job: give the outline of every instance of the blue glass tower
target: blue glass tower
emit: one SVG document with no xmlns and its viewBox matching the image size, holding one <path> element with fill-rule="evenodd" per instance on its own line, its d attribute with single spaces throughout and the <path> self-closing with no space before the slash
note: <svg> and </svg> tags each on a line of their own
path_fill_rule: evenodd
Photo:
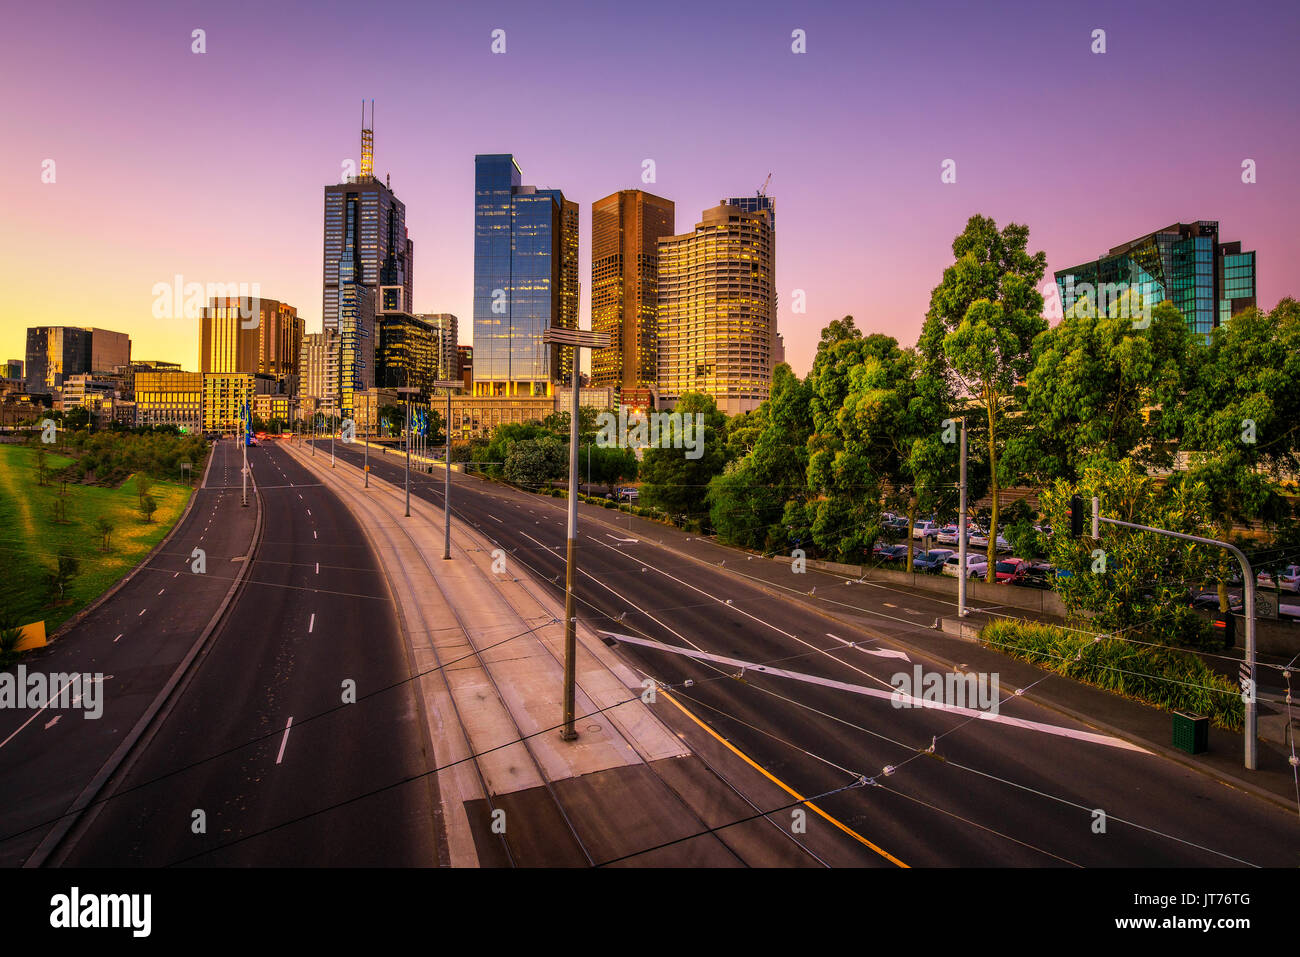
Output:
<svg viewBox="0 0 1300 957">
<path fill-rule="evenodd" d="M 510 153 L 476 155 L 473 331 L 475 364 L 474 394 L 480 396 L 548 396 L 559 374 L 558 358 L 542 340 L 547 327 L 576 325 L 577 285 L 576 256 L 565 255 L 571 245 L 576 253 L 576 214 L 565 216 L 566 202 L 561 191 L 521 185 L 521 172 Z"/>
</svg>

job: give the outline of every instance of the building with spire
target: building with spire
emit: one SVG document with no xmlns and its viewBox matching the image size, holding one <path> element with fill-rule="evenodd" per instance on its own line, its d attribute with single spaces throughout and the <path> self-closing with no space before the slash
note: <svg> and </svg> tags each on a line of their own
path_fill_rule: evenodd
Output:
<svg viewBox="0 0 1300 957">
<path fill-rule="evenodd" d="M 407 233 L 404 204 L 394 196 L 389 179 L 382 182 L 375 177 L 373 144 L 374 106 L 371 100 L 371 117 L 367 125 L 363 100 L 361 150 L 358 174 L 324 188 L 323 328 L 338 334 L 338 361 L 331 364 L 331 380 L 326 387 L 338 395 L 338 407 L 345 415 L 352 410 L 351 394 L 375 387 L 376 296 L 380 286 L 396 286 L 402 290 L 404 304 L 413 302 L 413 243 Z"/>
</svg>

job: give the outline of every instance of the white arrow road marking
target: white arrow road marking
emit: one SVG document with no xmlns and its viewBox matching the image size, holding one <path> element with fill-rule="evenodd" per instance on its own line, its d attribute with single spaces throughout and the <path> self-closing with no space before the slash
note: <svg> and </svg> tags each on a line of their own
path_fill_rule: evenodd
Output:
<svg viewBox="0 0 1300 957">
<path fill-rule="evenodd" d="M 277 766 L 281 763 L 284 753 L 292 722 L 292 716 L 290 716 L 286 725 L 276 762 Z"/>
<path fill-rule="evenodd" d="M 622 538 L 606 532 L 606 536 L 615 540 L 615 541 L 627 543 L 636 543 L 640 540 L 633 538 Z"/>
<path fill-rule="evenodd" d="M 898 658 L 910 662 L 911 660 L 905 652 L 889 649 L 868 648 L 855 643 L 851 642 L 831 633 L 825 633 L 830 637 L 850 647 L 853 647 L 865 653 L 887 658 Z"/>
<path fill-rule="evenodd" d="M 1147 754 L 1151 753 L 1147 749 L 1112 736 L 1068 728 L 934 701 L 928 701 L 895 691 L 891 692 L 807 674 L 800 673 L 672 645 L 652 640 L 605 631 L 600 631 L 616 640 L 750 671 L 806 682 L 870 697 L 907 703 L 910 707 L 942 710 L 975 718 L 1040 732 Z"/>
</svg>

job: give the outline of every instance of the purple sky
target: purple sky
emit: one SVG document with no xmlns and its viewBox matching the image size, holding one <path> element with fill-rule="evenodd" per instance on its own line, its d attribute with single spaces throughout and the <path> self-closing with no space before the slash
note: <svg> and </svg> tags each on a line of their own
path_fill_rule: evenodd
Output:
<svg viewBox="0 0 1300 957">
<path fill-rule="evenodd" d="M 769 174 L 777 207 L 779 323 L 795 371 L 807 372 L 822 325 L 849 312 L 862 328 L 915 342 L 932 289 L 951 260 L 950 241 L 974 212 L 1029 224 L 1031 248 L 1047 250 L 1049 273 L 1171 222 L 1217 218 L 1222 237 L 1258 251 L 1260 305 L 1300 292 L 1289 271 L 1300 245 L 1296 232 L 1298 131 L 1294 58 L 1300 39 L 1300 4 L 1210 4 L 891 4 L 876 10 L 859 3 L 176 3 L 92 3 L 25 4 L 6 14 L 2 172 L 9 185 L 0 248 L 7 288 L 0 309 L 3 357 L 21 357 L 27 325 L 94 324 L 131 333 L 136 358 L 167 358 L 197 368 L 196 322 L 152 317 L 153 286 L 181 274 L 187 282 L 260 282 L 261 294 L 297 305 L 311 332 L 321 325 L 322 189 L 358 154 L 360 99 L 376 100 L 376 172 L 390 173 L 416 245 L 415 310 L 459 315 L 462 343 L 471 341 L 473 156 L 512 151 L 528 184 L 559 188 L 581 205 L 583 324 L 587 325 L 591 202 L 617 189 L 641 187 L 676 201 L 678 233 L 691 230 L 703 209 L 725 196 L 752 194 Z M 807 314 L 788 313 L 794 289 L 806 290 Z M 191 54 L 191 30 L 205 29 L 207 53 Z M 507 54 L 489 52 L 495 28 L 506 29 Z M 1258 183 L 1240 182 L 1245 157 L 1257 161 Z M 957 162 L 957 184 L 940 183 L 941 162 Z M 807 54 L 791 53 L 791 30 L 807 33 Z M 1089 52 L 1095 28 L 1106 29 L 1106 54 Z M 640 183 L 645 158 L 656 160 L 657 183 Z M 40 182 L 45 159 L 56 162 L 56 183 Z"/>
</svg>

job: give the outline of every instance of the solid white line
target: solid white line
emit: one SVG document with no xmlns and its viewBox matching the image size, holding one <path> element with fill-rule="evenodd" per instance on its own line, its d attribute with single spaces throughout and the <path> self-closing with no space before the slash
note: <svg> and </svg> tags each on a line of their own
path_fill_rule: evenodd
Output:
<svg viewBox="0 0 1300 957">
<path fill-rule="evenodd" d="M 276 761 L 277 766 L 281 763 L 287 742 L 292 721 L 292 716 L 290 716 L 286 725 L 284 734 Z"/>
<path fill-rule="evenodd" d="M 1078 730 L 940 702 L 925 700 L 896 690 L 891 692 L 803 673 L 795 672 L 724 656 L 711 654 L 647 639 L 606 631 L 601 631 L 617 640 L 742 669 L 805 682 L 875 698 L 890 700 L 912 708 L 928 708 L 952 712 L 983 720 L 1011 725 L 1017 727 L 1138 752 L 1151 754 L 1147 749 L 1112 736 Z"/>
<path fill-rule="evenodd" d="M 311 634 L 314 628 L 314 623 L 315 615 L 316 614 L 312 613 L 310 618 L 308 630 Z"/>
</svg>

